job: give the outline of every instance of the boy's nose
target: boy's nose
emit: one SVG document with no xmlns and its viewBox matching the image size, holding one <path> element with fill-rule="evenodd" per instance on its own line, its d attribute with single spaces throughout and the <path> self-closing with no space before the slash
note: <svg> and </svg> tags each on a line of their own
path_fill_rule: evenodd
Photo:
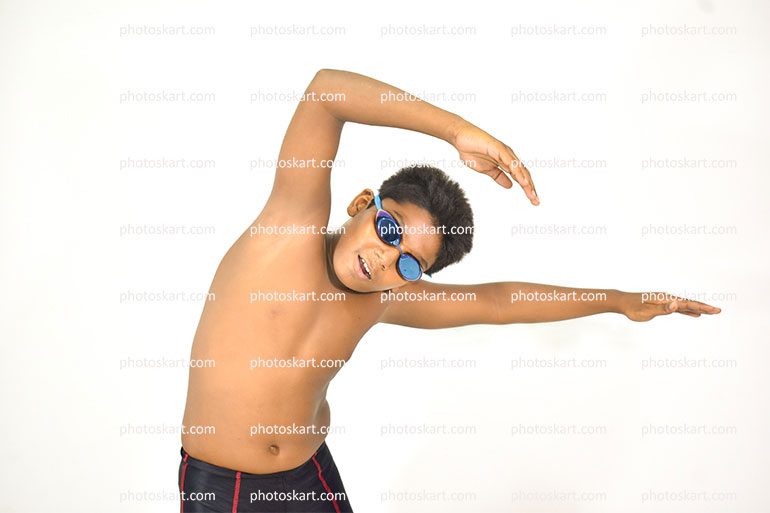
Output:
<svg viewBox="0 0 770 513">
<path fill-rule="evenodd" d="M 382 271 L 386 271 L 386 270 L 394 267 L 400 255 L 398 249 L 391 245 L 384 243 L 385 248 L 379 249 L 376 253 L 380 267 Z"/>
</svg>

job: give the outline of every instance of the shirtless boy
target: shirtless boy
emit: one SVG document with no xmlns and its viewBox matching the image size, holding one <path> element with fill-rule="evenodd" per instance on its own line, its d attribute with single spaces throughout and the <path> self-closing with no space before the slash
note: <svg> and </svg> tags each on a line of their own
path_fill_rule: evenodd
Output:
<svg viewBox="0 0 770 513">
<path fill-rule="evenodd" d="M 505 189 L 517 182 L 533 205 L 540 203 L 529 172 L 509 146 L 459 116 L 412 97 L 395 87 L 352 72 L 324 69 L 316 72 L 294 114 L 280 149 L 279 162 L 292 163 L 277 167 L 272 191 L 260 214 L 223 257 L 210 287 L 215 299 L 206 303 L 194 339 L 191 358 L 215 361 L 213 368 L 191 368 L 183 426 L 210 426 L 208 435 L 188 429 L 183 433 L 179 477 L 182 511 L 276 511 L 331 512 L 352 511 L 340 477 L 324 439 L 331 418 L 325 392 L 340 367 L 312 365 L 323 360 L 348 361 L 361 337 L 378 321 L 419 328 L 445 328 L 475 324 L 501 324 L 557 321 L 607 312 L 620 313 L 637 322 L 674 312 L 694 317 L 720 312 L 716 307 L 663 294 L 653 297 L 614 290 L 593 290 L 514 282 L 455 285 L 421 279 L 459 260 L 471 249 L 473 216 L 461 188 L 438 169 L 423 165 L 401 170 L 380 185 L 379 196 L 367 188 L 352 198 L 347 208 L 350 219 L 335 233 L 324 233 L 331 212 L 330 163 L 335 158 L 345 122 L 409 129 L 439 138 L 454 146 L 469 169 L 486 174 Z M 473 301 L 413 301 L 381 300 L 381 291 L 425 293 L 476 293 Z M 511 301 L 512 293 L 521 291 L 551 294 L 552 301 Z M 290 298 L 341 292 L 344 300 L 271 300 L 283 293 Z M 584 292 L 606 294 L 600 301 L 575 301 Z M 305 426 L 305 433 L 297 435 L 296 426 Z M 285 364 L 263 365 L 267 361 Z"/>
</svg>

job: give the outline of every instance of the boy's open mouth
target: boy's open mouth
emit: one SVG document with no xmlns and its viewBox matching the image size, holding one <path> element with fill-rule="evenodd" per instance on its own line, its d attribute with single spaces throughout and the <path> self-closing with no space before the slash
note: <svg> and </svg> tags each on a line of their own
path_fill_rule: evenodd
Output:
<svg viewBox="0 0 770 513">
<path fill-rule="evenodd" d="M 372 275 L 367 262 L 359 255 L 358 254 L 358 259 L 360 268 L 365 276 L 370 280 L 372 279 Z"/>
</svg>

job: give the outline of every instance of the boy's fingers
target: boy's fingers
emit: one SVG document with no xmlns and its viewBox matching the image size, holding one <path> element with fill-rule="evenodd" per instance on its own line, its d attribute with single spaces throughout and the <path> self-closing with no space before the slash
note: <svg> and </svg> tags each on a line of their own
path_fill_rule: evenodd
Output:
<svg viewBox="0 0 770 513">
<path fill-rule="evenodd" d="M 713 314 L 718 313 L 721 311 L 719 308 L 696 301 L 680 300 L 681 304 L 681 310 L 685 310 L 689 312 L 695 313 L 699 315 L 702 314 Z"/>
<path fill-rule="evenodd" d="M 505 151 L 502 156 L 507 166 L 510 170 L 511 174 L 515 176 L 518 182 L 522 187 L 530 200 L 535 204 L 539 204 L 539 199 L 537 195 L 531 175 L 529 171 L 516 155 L 510 147 L 504 145 Z"/>
<path fill-rule="evenodd" d="M 508 162 L 512 162 L 511 166 L 515 166 L 522 171 L 521 172 L 524 177 L 532 186 L 534 189 L 534 184 L 532 180 L 531 175 L 529 171 L 510 147 L 506 145 L 505 147 L 507 151 L 506 157 L 508 160 Z"/>
<path fill-rule="evenodd" d="M 676 300 L 672 301 L 670 301 L 665 303 L 661 305 L 663 308 L 663 313 L 665 314 L 669 314 L 675 311 L 677 311 L 680 306 L 680 303 Z"/>
<path fill-rule="evenodd" d="M 703 303 L 695 301 L 689 301 L 690 309 L 698 313 L 702 313 L 711 314 L 718 313 L 722 310 L 720 308 Z"/>
<path fill-rule="evenodd" d="M 500 166 L 511 174 L 511 175 L 521 187 L 530 201 L 535 202 L 538 200 L 530 179 L 528 178 L 520 164 L 516 159 L 503 164 L 502 162 Z"/>
<path fill-rule="evenodd" d="M 692 317 L 699 317 L 703 314 L 715 314 L 721 312 L 719 308 L 696 301 L 691 301 L 684 298 L 673 296 L 669 296 L 669 299 L 653 303 L 648 302 L 649 306 L 654 308 L 655 315 L 667 315 L 675 312 Z"/>
<path fill-rule="evenodd" d="M 502 169 L 496 168 L 489 171 L 484 172 L 493 179 L 497 183 L 503 187 L 507 189 L 511 188 L 513 184 L 505 172 Z"/>
</svg>

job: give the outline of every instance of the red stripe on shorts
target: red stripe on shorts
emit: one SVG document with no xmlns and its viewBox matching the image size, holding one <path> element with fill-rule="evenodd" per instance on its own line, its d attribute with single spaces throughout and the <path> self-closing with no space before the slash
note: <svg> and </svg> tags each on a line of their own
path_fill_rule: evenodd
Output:
<svg viewBox="0 0 770 513">
<path fill-rule="evenodd" d="M 183 457 L 184 462 L 181 476 L 180 485 L 180 493 L 181 491 L 180 497 L 181 501 L 180 506 L 180 513 L 184 513 L 184 482 L 186 471 L 188 454 L 185 454 L 184 459 Z"/>
<path fill-rule="evenodd" d="M 325 489 L 329 493 L 336 512 L 337 513 L 341 513 L 339 506 L 333 496 L 331 489 L 323 477 L 321 467 L 316 458 L 317 451 L 313 455 L 312 459 L 316 466 L 318 470 L 318 475 L 321 482 Z"/>
<path fill-rule="evenodd" d="M 241 477 L 241 473 L 239 470 L 236 474 L 235 490 L 234 491 L 233 504 L 232 513 L 237 513 L 238 499 Z"/>
</svg>

